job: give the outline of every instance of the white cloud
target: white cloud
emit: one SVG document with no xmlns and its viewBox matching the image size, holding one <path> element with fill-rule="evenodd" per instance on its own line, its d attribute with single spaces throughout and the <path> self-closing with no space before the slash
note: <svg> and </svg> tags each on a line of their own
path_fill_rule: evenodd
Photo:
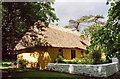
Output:
<svg viewBox="0 0 120 79">
<path fill-rule="evenodd" d="M 76 19 L 82 16 L 87 15 L 95 15 L 99 14 L 105 16 L 105 20 L 108 12 L 109 6 L 106 5 L 106 2 L 55 2 L 54 7 L 55 7 L 55 11 L 58 18 L 60 19 L 59 24 L 61 26 L 63 26 L 68 25 L 68 21 L 71 19 Z M 97 1 L 101 1 L 103 0 L 99 0 Z M 60 1 L 62 0 L 58 0 Z M 64 0 L 66 1 L 68 0 Z"/>
</svg>

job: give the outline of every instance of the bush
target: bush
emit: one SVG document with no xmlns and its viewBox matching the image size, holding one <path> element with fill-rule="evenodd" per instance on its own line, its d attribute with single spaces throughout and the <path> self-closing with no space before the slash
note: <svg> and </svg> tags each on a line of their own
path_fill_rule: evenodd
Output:
<svg viewBox="0 0 120 79">
<path fill-rule="evenodd" d="M 98 64 L 107 63 L 108 62 L 105 58 L 101 58 L 101 51 L 99 48 L 98 50 L 94 50 L 87 54 L 85 53 L 81 54 L 80 58 L 81 56 L 81 59 L 75 58 L 71 60 L 64 59 L 62 56 L 58 56 L 58 58 L 56 60 L 57 63 L 61 63 L 72 64 Z"/>
<path fill-rule="evenodd" d="M 71 64 L 72 63 L 71 60 L 64 59 L 63 62 L 67 64 Z"/>
<path fill-rule="evenodd" d="M 64 63 L 63 59 L 64 61 L 64 59 L 60 54 L 56 60 L 57 63 Z"/>
<path fill-rule="evenodd" d="M 71 60 L 64 59 L 63 62 L 67 64 L 78 64 L 79 60 L 78 58 L 75 58 Z"/>
<path fill-rule="evenodd" d="M 2 62 L 2 66 L 7 67 L 12 65 L 12 62 Z"/>
<path fill-rule="evenodd" d="M 100 61 L 102 62 L 100 63 L 107 63 L 110 62 L 106 59 L 103 59 L 103 57 Z"/>
<path fill-rule="evenodd" d="M 68 60 L 64 59 L 63 62 L 67 64 L 93 64 L 93 59 L 82 58 L 82 59 L 75 58 L 71 60 Z"/>
<path fill-rule="evenodd" d="M 93 59 L 92 59 L 82 58 L 84 59 L 80 59 L 79 64 L 93 64 Z"/>
<path fill-rule="evenodd" d="M 95 61 L 92 63 L 96 64 L 99 64 L 101 59 L 101 50 L 99 49 L 97 50 L 93 50 L 92 53 L 92 59 Z"/>
<path fill-rule="evenodd" d="M 21 65 L 21 68 L 25 68 L 28 63 L 26 60 L 22 59 L 18 59 L 17 62 L 17 63 Z"/>
<path fill-rule="evenodd" d="M 75 58 L 71 60 L 71 63 L 74 64 L 78 64 L 79 60 L 78 58 Z"/>
</svg>

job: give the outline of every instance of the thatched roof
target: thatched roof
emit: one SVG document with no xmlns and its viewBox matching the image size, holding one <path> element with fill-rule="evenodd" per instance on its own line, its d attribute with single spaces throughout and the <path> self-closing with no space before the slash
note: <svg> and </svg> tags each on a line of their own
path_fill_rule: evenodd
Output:
<svg viewBox="0 0 120 79">
<path fill-rule="evenodd" d="M 50 25 L 46 26 L 40 21 L 39 21 L 35 23 L 33 27 L 32 25 L 31 28 L 26 33 L 15 47 L 15 50 L 19 50 L 31 47 L 38 46 L 49 46 L 54 47 L 69 48 L 75 48 L 86 49 L 86 45 L 85 45 L 81 42 L 82 40 L 81 41 L 79 34 L 80 36 L 80 33 L 67 30 L 65 28 L 57 27 L 53 25 L 49 24 Z"/>
</svg>

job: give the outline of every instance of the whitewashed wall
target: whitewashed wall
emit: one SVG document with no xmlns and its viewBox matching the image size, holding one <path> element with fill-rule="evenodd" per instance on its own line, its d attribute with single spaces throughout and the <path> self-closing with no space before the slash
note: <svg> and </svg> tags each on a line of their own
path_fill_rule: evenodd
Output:
<svg viewBox="0 0 120 79">
<path fill-rule="evenodd" d="M 116 62 L 112 63 L 104 64 L 94 65 L 80 64 L 69 64 L 55 63 L 49 63 L 48 65 L 48 69 L 54 71 L 64 72 L 74 74 L 83 74 L 91 76 L 100 77 L 107 77 L 112 75 L 117 72 L 118 72 L 118 66 Z"/>
</svg>

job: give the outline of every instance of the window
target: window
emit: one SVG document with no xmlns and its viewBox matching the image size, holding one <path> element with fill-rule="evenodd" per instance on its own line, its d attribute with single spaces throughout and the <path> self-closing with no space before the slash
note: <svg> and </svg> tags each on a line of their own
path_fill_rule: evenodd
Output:
<svg viewBox="0 0 120 79">
<path fill-rule="evenodd" d="M 63 50 L 61 49 L 59 49 L 59 53 L 58 54 L 62 56 L 63 56 Z"/>
<path fill-rule="evenodd" d="M 80 52 L 83 53 L 83 51 Z"/>
<path fill-rule="evenodd" d="M 75 58 L 75 50 L 71 50 L 71 59 Z"/>
</svg>

